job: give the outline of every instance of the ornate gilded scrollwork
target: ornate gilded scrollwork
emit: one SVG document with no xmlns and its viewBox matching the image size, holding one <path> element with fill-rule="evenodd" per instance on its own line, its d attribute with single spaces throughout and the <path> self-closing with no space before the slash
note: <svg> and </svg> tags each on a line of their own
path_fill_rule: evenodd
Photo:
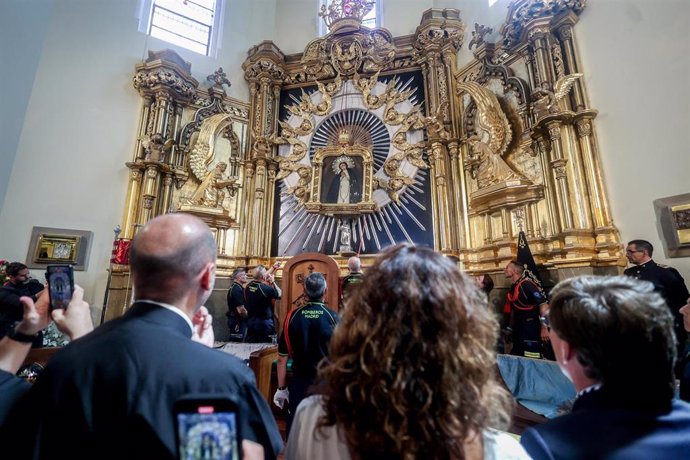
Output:
<svg viewBox="0 0 690 460">
<path fill-rule="evenodd" d="M 489 27 L 475 23 L 475 29 L 472 33 L 472 37 L 468 45 L 468 49 L 472 49 L 473 46 L 479 46 L 484 43 L 484 37 L 489 34 L 493 33 L 493 29 Z"/>
<path fill-rule="evenodd" d="M 353 34 L 343 37 L 338 37 L 330 34 L 323 38 L 317 39 L 308 44 L 300 62 L 305 72 L 304 80 L 329 79 L 339 75 L 346 77 L 353 76 L 356 72 L 367 73 L 375 73 L 389 67 L 396 57 L 396 52 L 390 32 L 384 29 L 377 29 L 371 30 L 362 28 Z M 291 78 L 300 78 L 298 75 Z"/>
<path fill-rule="evenodd" d="M 342 80 L 338 77 L 332 82 L 325 84 L 317 81 L 317 90 L 311 93 L 302 90 L 300 99 L 286 109 L 292 116 L 290 123 L 280 120 L 281 132 L 279 136 L 273 136 L 272 141 L 279 145 L 287 145 L 291 148 L 285 153 L 281 154 L 278 165 L 277 179 L 285 179 L 293 173 L 298 175 L 297 184 L 293 179 L 282 194 L 293 195 L 302 205 L 308 200 L 316 200 L 313 188 L 310 192 L 304 187 L 309 178 L 313 181 L 320 172 L 314 170 L 306 170 L 305 156 L 307 152 L 307 140 L 313 133 L 316 117 L 319 121 L 333 110 L 333 97 L 346 97 L 353 92 L 360 92 L 362 106 L 375 113 L 389 127 L 398 126 L 391 140 L 392 148 L 372 182 L 374 190 L 379 189 L 383 190 L 393 202 L 399 203 L 399 193 L 407 186 L 414 183 L 413 176 L 401 166 L 405 163 L 423 169 L 428 167 L 422 156 L 426 145 L 420 138 L 410 143 L 408 137 L 409 133 L 423 129 L 425 125 L 420 107 L 410 102 L 413 89 L 401 89 L 406 86 L 396 77 L 389 79 L 387 83 L 379 82 L 377 72 L 369 77 L 363 77 L 356 73 L 354 79 L 347 82 L 347 89 L 343 88 Z M 313 205 L 308 209 L 316 209 Z"/>
<path fill-rule="evenodd" d="M 331 46 L 331 64 L 339 75 L 348 76 L 353 75 L 357 68 L 361 65 L 363 52 L 361 43 L 356 40 L 348 41 L 343 40 L 334 42 Z"/>
<path fill-rule="evenodd" d="M 552 16 L 556 16 L 571 11 L 578 15 L 583 11 L 586 6 L 586 0 L 527 0 L 529 1 L 516 2 L 509 7 L 508 19 L 501 29 L 500 32 L 503 37 L 503 44 L 507 47 L 512 47 L 520 43 L 521 36 L 526 25 L 532 20 Z"/>
</svg>

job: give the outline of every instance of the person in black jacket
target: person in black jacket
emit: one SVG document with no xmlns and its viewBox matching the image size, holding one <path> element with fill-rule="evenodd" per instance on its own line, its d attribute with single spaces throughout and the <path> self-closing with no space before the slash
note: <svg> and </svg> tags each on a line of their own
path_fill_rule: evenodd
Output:
<svg viewBox="0 0 690 460">
<path fill-rule="evenodd" d="M 67 310 L 56 309 L 49 316 L 49 297 L 47 291 L 41 291 L 35 303 L 31 297 L 24 296 L 20 298 L 23 308 L 23 317 L 6 336 L 0 339 L 0 427 L 11 408 L 31 387 L 27 381 L 15 375 L 26 358 L 36 335 L 49 325 L 51 316 L 59 330 L 67 335 L 72 341 L 94 330 L 88 303 L 83 301 L 83 289 L 75 284 L 75 289 Z"/>
<path fill-rule="evenodd" d="M 289 412 L 286 422 L 286 431 L 289 435 L 293 416 L 296 412 L 297 407 L 306 395 L 309 387 L 315 383 L 317 368 L 322 359 L 328 357 L 328 347 L 333 331 L 339 320 L 338 314 L 327 307 L 323 300 L 327 285 L 324 274 L 313 272 L 304 280 L 304 292 L 308 301 L 297 309 L 290 312 L 287 317 L 278 344 L 278 352 L 277 373 L 278 387 L 273 400 L 278 407 L 283 408 L 286 399 L 289 405 Z M 286 382 L 288 357 L 292 358 L 292 377 Z"/>
<path fill-rule="evenodd" d="M 23 307 L 19 297 L 26 296 L 35 301 L 38 295 L 44 288 L 43 284 L 36 280 L 32 279 L 27 266 L 19 262 L 12 262 L 7 267 L 6 272 L 10 281 L 0 288 L 0 337 L 3 337 L 14 328 L 15 324 L 21 320 L 23 315 Z M 32 348 L 41 347 L 43 343 L 43 336 L 40 332 L 32 344 Z"/>
<path fill-rule="evenodd" d="M 686 300 L 690 295 L 683 278 L 675 268 L 657 263 L 652 259 L 653 249 L 652 244 L 645 240 L 633 240 L 628 243 L 626 250 L 626 257 L 633 266 L 625 270 L 623 274 L 637 279 L 651 282 L 654 286 L 655 291 L 659 292 L 666 302 L 674 318 L 674 330 L 676 335 L 678 356 L 682 356 L 687 340 L 687 333 L 683 325 L 683 320 L 679 310 L 684 305 Z"/>
<path fill-rule="evenodd" d="M 686 348 L 680 358 L 680 364 L 679 368 L 681 369 L 680 384 L 680 398 L 686 401 L 690 402 L 690 351 Z M 688 298 L 685 305 L 680 310 L 681 315 L 682 313 L 684 327 L 687 332 L 690 332 L 690 298 Z"/>
<path fill-rule="evenodd" d="M 235 342 L 244 342 L 247 329 L 247 319 L 248 313 L 245 304 L 244 288 L 247 282 L 247 278 L 246 271 L 242 268 L 236 268 L 232 275 L 233 283 L 231 287 L 228 291 L 227 298 L 228 309 L 227 316 L 227 323 L 230 334 L 230 341 Z"/>
</svg>

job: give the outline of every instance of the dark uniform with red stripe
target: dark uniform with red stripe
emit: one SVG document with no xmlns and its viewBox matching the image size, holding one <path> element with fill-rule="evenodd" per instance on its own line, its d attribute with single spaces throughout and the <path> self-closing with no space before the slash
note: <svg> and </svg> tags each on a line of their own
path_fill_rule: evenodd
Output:
<svg viewBox="0 0 690 460">
<path fill-rule="evenodd" d="M 339 320 L 338 314 L 328 308 L 321 302 L 310 301 L 303 306 L 290 312 L 285 321 L 278 345 L 278 355 L 292 357 L 292 374 L 288 382 L 290 415 L 288 416 L 287 427 L 288 432 L 297 407 L 305 395 L 308 388 L 315 382 L 317 366 L 322 359 L 328 356 L 328 346 L 334 329 Z"/>
<path fill-rule="evenodd" d="M 512 285 L 507 297 L 505 312 L 511 314 L 511 325 L 513 329 L 513 347 L 511 353 L 512 355 L 541 358 L 541 341 L 540 306 L 548 301 L 539 286 L 527 277 L 524 276 Z"/>
</svg>

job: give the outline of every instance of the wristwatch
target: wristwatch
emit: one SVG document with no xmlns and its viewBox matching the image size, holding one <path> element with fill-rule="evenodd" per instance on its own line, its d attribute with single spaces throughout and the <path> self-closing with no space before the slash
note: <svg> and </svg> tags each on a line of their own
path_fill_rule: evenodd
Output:
<svg viewBox="0 0 690 460">
<path fill-rule="evenodd" d="M 38 333 L 34 335 L 28 335 L 18 331 L 14 328 L 9 331 L 7 335 L 10 339 L 22 343 L 33 343 L 37 337 Z"/>
</svg>

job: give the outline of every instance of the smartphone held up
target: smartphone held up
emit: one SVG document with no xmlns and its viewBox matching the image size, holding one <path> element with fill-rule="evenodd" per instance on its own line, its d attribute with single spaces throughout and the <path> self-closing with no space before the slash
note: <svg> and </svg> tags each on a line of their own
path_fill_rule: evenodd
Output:
<svg viewBox="0 0 690 460">
<path fill-rule="evenodd" d="M 70 265 L 47 265 L 46 278 L 48 286 L 50 301 L 50 310 L 59 309 L 66 309 L 70 303 L 74 290 L 74 282 L 73 267 Z"/>
<path fill-rule="evenodd" d="M 203 459 L 236 460 L 240 458 L 240 437 L 238 429 L 238 413 L 236 404 L 229 399 L 210 396 L 190 396 L 179 399 L 174 406 L 174 412 L 179 459 L 190 460 Z"/>
</svg>

